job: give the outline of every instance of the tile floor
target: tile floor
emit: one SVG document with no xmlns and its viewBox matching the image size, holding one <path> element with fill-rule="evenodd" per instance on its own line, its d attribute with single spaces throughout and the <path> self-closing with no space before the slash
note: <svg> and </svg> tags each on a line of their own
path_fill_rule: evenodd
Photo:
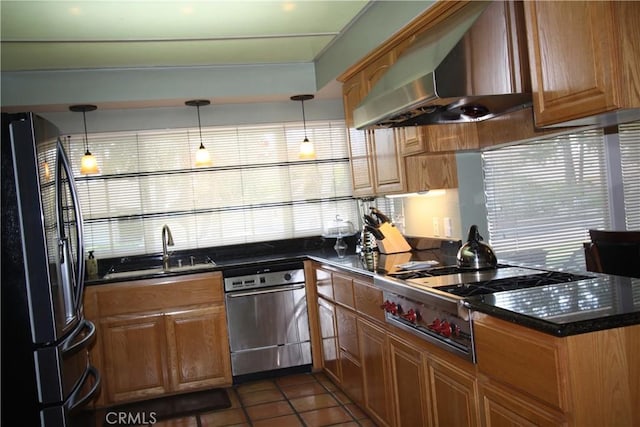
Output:
<svg viewBox="0 0 640 427">
<path fill-rule="evenodd" d="M 244 383 L 227 389 L 231 404 L 231 408 L 198 414 L 193 416 L 156 422 L 152 427 L 219 427 L 223 426 L 286 427 L 302 427 L 337 426 L 354 427 L 361 426 L 368 427 L 377 425 L 343 393 L 322 373 L 304 373 Z"/>
</svg>

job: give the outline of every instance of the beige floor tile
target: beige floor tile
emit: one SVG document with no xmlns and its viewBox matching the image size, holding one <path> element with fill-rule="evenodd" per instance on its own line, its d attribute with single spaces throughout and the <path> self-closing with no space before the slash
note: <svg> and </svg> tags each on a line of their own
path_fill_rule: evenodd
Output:
<svg viewBox="0 0 640 427">
<path fill-rule="evenodd" d="M 330 425 L 352 421 L 353 419 L 349 413 L 343 408 L 339 406 L 334 407 L 324 408 L 301 413 L 300 415 L 308 427 L 317 427 Z"/>
<path fill-rule="evenodd" d="M 251 421 L 267 418 L 271 418 L 286 415 L 293 414 L 294 412 L 289 402 L 283 400 L 283 401 L 272 402 L 246 407 L 245 409 Z"/>
<path fill-rule="evenodd" d="M 240 399 L 243 406 L 250 406 L 259 404 L 263 403 L 279 401 L 280 400 L 284 400 L 283 394 L 277 389 L 270 389 L 268 390 L 264 390 L 241 394 Z"/>
<path fill-rule="evenodd" d="M 294 374 L 296 375 L 291 375 L 280 377 L 275 380 L 276 384 L 281 387 L 286 387 L 299 384 L 317 382 L 316 378 L 311 374 Z"/>
<path fill-rule="evenodd" d="M 248 422 L 243 410 L 238 408 L 204 413 L 199 415 L 200 421 L 202 427 L 216 427 L 236 425 Z"/>
<path fill-rule="evenodd" d="M 296 411 L 301 412 L 334 406 L 338 406 L 339 404 L 332 395 L 328 393 L 306 396 L 305 396 L 289 400 L 291 404 L 295 409 Z"/>
<path fill-rule="evenodd" d="M 252 422 L 253 427 L 302 427 L 303 425 L 299 418 L 295 415 L 286 415 L 284 416 L 278 417 L 260 420 Z"/>
<path fill-rule="evenodd" d="M 277 388 L 274 382 L 270 380 L 262 380 L 264 381 L 259 381 L 242 384 L 235 386 L 236 392 L 241 396 L 244 394 L 258 391 L 269 390 L 277 389 Z"/>
<path fill-rule="evenodd" d="M 290 399 L 309 395 L 326 393 L 326 389 L 320 384 L 316 382 L 311 383 L 306 383 L 294 385 L 287 387 L 283 387 L 282 390 L 286 397 Z"/>
</svg>

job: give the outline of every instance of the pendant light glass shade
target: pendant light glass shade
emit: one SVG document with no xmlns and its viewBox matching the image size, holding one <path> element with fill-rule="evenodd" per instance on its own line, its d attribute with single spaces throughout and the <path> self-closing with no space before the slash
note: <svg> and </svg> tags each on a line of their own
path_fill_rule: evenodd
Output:
<svg viewBox="0 0 640 427">
<path fill-rule="evenodd" d="M 81 160 L 81 165 L 80 172 L 85 175 L 90 174 L 95 174 L 99 173 L 99 170 L 96 157 L 89 150 L 87 129 L 86 122 L 86 111 L 93 111 L 98 108 L 94 105 L 74 105 L 69 107 L 70 111 L 83 113 L 84 135 L 85 154 L 83 156 Z"/>
<path fill-rule="evenodd" d="M 204 145 L 202 140 L 201 123 L 199 110 L 200 106 L 210 105 L 210 100 L 191 100 L 184 103 L 188 106 L 195 106 L 197 109 L 198 125 L 200 140 L 200 145 L 195 155 L 195 167 L 205 167 L 212 166 L 212 161 L 210 155 L 208 151 Z"/>
<path fill-rule="evenodd" d="M 314 95 L 307 94 L 305 95 L 296 95 L 291 97 L 290 99 L 296 101 L 301 101 L 302 109 L 303 120 L 304 134 L 304 139 L 300 145 L 299 154 L 299 158 L 305 160 L 312 160 L 316 158 L 315 148 L 313 143 L 309 141 L 306 132 L 306 121 L 304 107 L 304 101 L 313 99 Z"/>
</svg>

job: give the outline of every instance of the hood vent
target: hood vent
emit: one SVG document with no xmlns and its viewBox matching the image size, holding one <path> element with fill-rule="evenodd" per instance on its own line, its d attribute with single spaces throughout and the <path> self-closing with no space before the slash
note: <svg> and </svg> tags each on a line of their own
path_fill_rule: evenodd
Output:
<svg viewBox="0 0 640 427">
<path fill-rule="evenodd" d="M 357 129 L 372 127 L 394 127 L 479 121 L 488 119 L 504 113 L 531 106 L 530 84 L 524 32 L 524 16 L 522 6 L 519 2 L 478 2 L 474 1 L 426 32 L 398 60 L 375 85 L 369 94 L 353 112 L 354 124 Z"/>
</svg>

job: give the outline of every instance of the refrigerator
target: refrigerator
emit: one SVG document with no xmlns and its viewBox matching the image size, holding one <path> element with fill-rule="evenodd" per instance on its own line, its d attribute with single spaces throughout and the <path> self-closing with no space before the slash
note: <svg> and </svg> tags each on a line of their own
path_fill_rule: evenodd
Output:
<svg viewBox="0 0 640 427">
<path fill-rule="evenodd" d="M 1 263 L 1 337 L 2 425 L 82 427 L 86 406 L 100 391 L 100 374 L 90 363 L 89 348 L 95 338 L 95 326 L 83 314 L 84 269 L 83 220 L 71 166 L 56 126 L 34 113 L 2 114 L 1 167 L 2 206 L 1 221 L 2 256 Z"/>
</svg>

